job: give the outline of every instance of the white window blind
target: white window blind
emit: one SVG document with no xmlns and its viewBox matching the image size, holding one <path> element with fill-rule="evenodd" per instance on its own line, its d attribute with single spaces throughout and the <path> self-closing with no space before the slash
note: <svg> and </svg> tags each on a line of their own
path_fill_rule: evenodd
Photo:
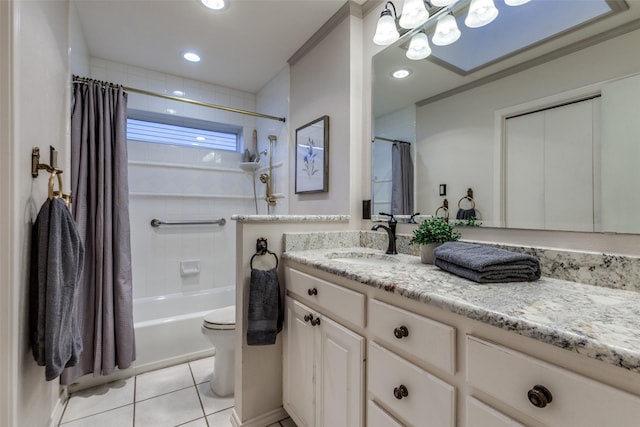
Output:
<svg viewBox="0 0 640 427">
<path fill-rule="evenodd" d="M 127 118 L 127 140 L 166 144 L 232 151 L 238 151 L 238 133 L 197 128 L 193 127 L 163 123 L 151 121 Z"/>
</svg>

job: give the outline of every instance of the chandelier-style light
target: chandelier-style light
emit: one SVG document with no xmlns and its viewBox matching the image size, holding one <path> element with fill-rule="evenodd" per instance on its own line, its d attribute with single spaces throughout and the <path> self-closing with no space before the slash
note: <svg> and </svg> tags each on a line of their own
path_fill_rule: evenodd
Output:
<svg viewBox="0 0 640 427">
<path fill-rule="evenodd" d="M 468 12 L 464 22 L 467 27 L 474 28 L 485 26 L 495 20 L 499 13 L 493 0 L 430 0 L 431 4 L 442 9 L 436 11 L 434 17 L 429 17 L 429 11 L 424 0 L 405 0 L 401 16 L 398 17 L 395 5 L 388 0 L 380 15 L 373 40 L 376 45 L 390 45 L 399 39 L 400 34 L 396 25 L 397 20 L 400 27 L 407 30 L 413 30 L 422 26 L 425 28 L 431 19 L 437 17 L 437 23 L 432 40 L 433 44 L 440 46 L 450 45 L 460 38 L 461 34 L 454 16 L 454 8 L 456 13 L 469 2 Z M 426 34 L 422 30 L 418 30 L 411 40 L 407 57 L 411 59 L 425 59 L 431 52 Z M 503 0 L 509 6 L 518 6 L 529 2 L 531 0 Z M 461 6 L 456 6 L 459 2 Z"/>
</svg>

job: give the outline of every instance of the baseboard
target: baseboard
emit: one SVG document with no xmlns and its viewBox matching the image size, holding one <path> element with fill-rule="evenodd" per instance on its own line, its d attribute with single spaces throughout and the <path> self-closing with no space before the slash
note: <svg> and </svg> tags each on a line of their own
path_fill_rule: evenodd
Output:
<svg viewBox="0 0 640 427">
<path fill-rule="evenodd" d="M 65 406 L 69 396 L 66 387 L 61 387 L 61 390 L 59 394 L 58 399 L 55 406 L 50 418 L 50 422 L 49 427 L 57 427 L 61 420 L 64 412 Z"/>
<path fill-rule="evenodd" d="M 284 409 L 281 407 L 275 410 L 274 410 L 262 415 L 246 421 L 241 423 L 234 407 L 232 412 L 231 423 L 233 427 L 266 427 L 288 417 L 288 415 Z"/>
</svg>

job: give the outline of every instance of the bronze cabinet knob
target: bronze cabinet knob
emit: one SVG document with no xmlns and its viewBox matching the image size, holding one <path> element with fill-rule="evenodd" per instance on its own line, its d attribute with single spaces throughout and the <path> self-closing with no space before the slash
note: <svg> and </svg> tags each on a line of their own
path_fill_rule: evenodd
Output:
<svg viewBox="0 0 640 427">
<path fill-rule="evenodd" d="M 314 326 L 320 325 L 321 321 L 320 322 L 320 318 L 316 318 L 311 320 L 311 325 Z"/>
<path fill-rule="evenodd" d="M 394 329 L 394 334 L 397 339 L 401 339 L 408 336 L 409 332 L 406 326 L 401 326 Z"/>
<path fill-rule="evenodd" d="M 309 288 L 308 291 L 308 295 L 313 296 L 313 295 L 317 295 L 318 293 L 317 289 L 315 288 Z"/>
<path fill-rule="evenodd" d="M 408 396 L 408 389 L 403 385 L 398 386 L 400 387 L 395 387 L 393 391 L 394 397 L 399 400 L 403 399 L 403 398 Z"/>
<path fill-rule="evenodd" d="M 543 408 L 552 402 L 552 395 L 550 391 L 545 387 L 541 385 L 536 385 L 528 391 L 527 395 L 529 400 L 535 407 L 539 408 Z"/>
<path fill-rule="evenodd" d="M 307 322 L 311 321 L 313 325 L 313 315 L 309 314 L 308 314 L 306 315 L 305 315 L 303 319 L 304 319 L 305 322 Z"/>
</svg>

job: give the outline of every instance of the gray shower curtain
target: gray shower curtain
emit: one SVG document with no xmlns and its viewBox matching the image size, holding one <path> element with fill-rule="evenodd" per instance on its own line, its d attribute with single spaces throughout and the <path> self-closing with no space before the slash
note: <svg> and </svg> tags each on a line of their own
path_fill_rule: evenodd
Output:
<svg viewBox="0 0 640 427">
<path fill-rule="evenodd" d="M 394 215 L 413 215 L 413 196 L 414 192 L 413 177 L 413 164 L 411 156 L 411 144 L 404 142 L 394 142 L 392 146 L 392 183 L 391 206 L 391 213 Z"/>
<path fill-rule="evenodd" d="M 126 369 L 135 358 L 135 348 L 132 307 L 132 287 L 127 165 L 126 124 L 127 96 L 122 89 L 92 82 L 84 83 L 74 83 L 71 125 L 71 186 L 73 198 L 73 215 L 85 247 L 84 269 L 78 292 L 78 317 L 83 345 L 83 351 L 76 366 L 65 369 L 61 377 L 61 384 L 69 384 L 84 374 L 109 375 L 115 368 Z"/>
</svg>

